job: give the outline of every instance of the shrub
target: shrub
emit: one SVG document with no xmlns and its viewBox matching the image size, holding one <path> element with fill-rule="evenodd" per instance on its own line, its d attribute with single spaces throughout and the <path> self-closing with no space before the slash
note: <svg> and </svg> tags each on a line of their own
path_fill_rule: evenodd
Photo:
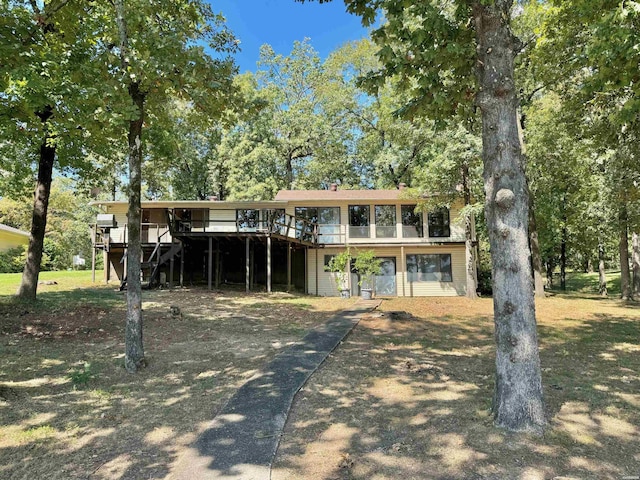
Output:
<svg viewBox="0 0 640 480">
<path fill-rule="evenodd" d="M 6 251 L 0 252 L 0 273 L 20 273 L 23 269 L 26 256 L 26 246 L 21 246 Z"/>
</svg>

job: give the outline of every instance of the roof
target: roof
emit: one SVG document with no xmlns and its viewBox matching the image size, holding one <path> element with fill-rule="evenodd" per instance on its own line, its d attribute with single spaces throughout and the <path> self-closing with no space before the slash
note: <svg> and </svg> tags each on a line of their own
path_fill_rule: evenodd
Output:
<svg viewBox="0 0 640 480">
<path fill-rule="evenodd" d="M 30 235 L 29 233 L 3 224 L 0 224 L 0 230 L 15 234 L 22 236 L 29 237 Z"/>
<path fill-rule="evenodd" d="M 281 206 L 286 204 L 286 202 L 278 201 L 220 201 L 216 200 L 212 201 L 208 200 L 198 201 L 174 201 L 141 201 L 141 208 L 206 208 L 215 207 L 222 208 L 226 207 L 233 208 L 237 206 L 258 205 L 266 205 Z M 123 205 L 128 205 L 128 201 L 108 201 L 96 200 L 89 203 L 91 205 L 101 207 Z"/>
<path fill-rule="evenodd" d="M 309 201 L 318 200 L 320 201 L 331 200 L 397 200 L 402 199 L 401 195 L 402 191 L 398 189 L 392 190 L 280 190 L 274 200 L 285 201 L 298 201 L 302 200 Z"/>
</svg>

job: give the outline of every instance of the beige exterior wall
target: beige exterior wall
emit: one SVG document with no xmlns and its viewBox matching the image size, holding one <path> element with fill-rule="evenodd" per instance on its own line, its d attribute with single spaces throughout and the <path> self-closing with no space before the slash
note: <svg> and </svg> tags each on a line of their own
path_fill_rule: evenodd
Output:
<svg viewBox="0 0 640 480">
<path fill-rule="evenodd" d="M 236 208 L 254 209 L 271 208 L 284 208 L 287 214 L 294 216 L 296 207 L 340 207 L 340 224 L 339 244 L 326 244 L 325 248 L 309 249 L 306 258 L 307 269 L 306 281 L 308 294 L 324 296 L 339 296 L 338 288 L 331 273 L 324 271 L 324 255 L 333 255 L 344 250 L 345 245 L 349 245 L 355 255 L 358 248 L 374 250 L 379 257 L 396 257 L 396 295 L 401 296 L 449 296 L 464 295 L 466 291 L 464 236 L 464 222 L 458 218 L 462 203 L 455 204 L 450 210 L 450 236 L 433 238 L 428 236 L 427 214 L 423 215 L 423 227 L 424 237 L 403 237 L 402 232 L 401 206 L 411 204 L 410 201 L 397 200 L 375 201 L 323 200 L 309 201 L 273 202 L 222 202 L 205 205 L 201 202 L 160 202 L 153 207 L 163 212 L 168 208 L 208 209 L 209 222 L 205 231 L 218 232 L 235 232 Z M 451 254 L 452 282 L 440 282 L 410 281 L 406 271 L 406 256 L 413 254 Z M 353 204 L 370 206 L 370 217 L 369 238 L 349 238 L 349 206 Z M 394 205 L 396 213 L 396 236 L 392 238 L 376 238 L 376 230 L 374 209 L 376 205 Z M 106 205 L 106 213 L 115 214 L 118 227 L 111 230 L 111 243 L 122 243 L 126 240 L 124 234 L 127 221 L 126 215 L 127 207 L 126 203 Z M 148 243 L 154 242 L 158 232 L 149 226 Z M 164 214 L 153 212 L 149 219 L 157 220 L 165 218 Z M 164 242 L 172 242 L 168 233 L 161 237 Z M 110 273 L 117 277 L 117 265 Z M 350 282 L 356 282 L 355 276 L 351 277 Z M 220 224 L 215 224 L 215 220 L 220 220 Z M 292 229 L 290 236 L 296 235 Z"/>
<path fill-rule="evenodd" d="M 374 245 L 360 247 L 364 249 L 373 249 L 378 257 L 396 257 L 396 296 L 457 296 L 466 294 L 465 255 L 464 245 L 430 246 L 411 245 L 403 247 L 397 246 L 390 246 L 378 247 Z M 452 282 L 440 282 L 410 281 L 406 271 L 406 256 L 412 254 L 451 254 L 452 267 Z M 324 248 L 310 250 L 307 259 L 308 284 L 309 288 L 308 293 L 321 296 L 338 296 L 339 292 L 332 273 L 324 270 L 324 255 L 334 255 L 344 250 L 344 248 Z M 358 248 L 352 246 L 351 251 L 356 256 Z M 355 282 L 355 276 L 351 276 L 351 282 Z"/>
<path fill-rule="evenodd" d="M 0 251 L 4 251 L 19 247 L 23 245 L 27 245 L 29 241 L 29 237 L 16 233 L 8 231 L 0 230 Z"/>
</svg>

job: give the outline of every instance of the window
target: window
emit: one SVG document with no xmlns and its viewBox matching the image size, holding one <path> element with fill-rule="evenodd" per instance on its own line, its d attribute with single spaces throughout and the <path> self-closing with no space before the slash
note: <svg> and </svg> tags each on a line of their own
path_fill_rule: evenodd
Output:
<svg viewBox="0 0 640 480">
<path fill-rule="evenodd" d="M 352 238 L 368 238 L 370 235 L 370 230 L 369 226 L 370 222 L 370 209 L 369 205 L 349 205 L 349 236 Z"/>
<path fill-rule="evenodd" d="M 327 266 L 328 268 L 335 255 L 324 255 L 324 265 L 325 269 Z"/>
<path fill-rule="evenodd" d="M 313 241 L 314 235 L 314 224 L 316 224 L 318 220 L 318 209 L 315 207 L 295 207 L 296 227 L 295 237 L 304 241 Z"/>
<path fill-rule="evenodd" d="M 295 207 L 295 217 L 303 219 L 308 221 L 312 223 L 317 223 L 318 219 L 318 209 L 315 207 Z"/>
<path fill-rule="evenodd" d="M 450 237 L 449 210 L 446 208 L 441 208 L 437 210 L 428 214 L 428 221 L 429 237 Z"/>
<path fill-rule="evenodd" d="M 308 223 L 317 223 L 318 227 L 319 243 L 332 244 L 340 243 L 340 211 L 339 207 L 295 207 L 295 216 L 299 219 L 307 220 L 306 222 L 300 221 L 297 222 L 298 229 L 297 234 L 298 238 L 303 237 L 310 240 L 313 234 L 313 226 Z"/>
<path fill-rule="evenodd" d="M 319 237 L 318 242 L 326 244 L 335 244 L 340 243 L 340 211 L 339 207 L 319 207 L 317 212 L 318 218 L 318 229 Z"/>
<path fill-rule="evenodd" d="M 209 209 L 176 209 L 174 212 L 175 228 L 179 231 L 183 232 L 198 231 L 205 231 L 206 227 L 209 226 Z"/>
<path fill-rule="evenodd" d="M 452 282 L 451 258 L 451 254 L 415 254 L 406 256 L 408 279 L 411 282 Z"/>
<path fill-rule="evenodd" d="M 259 221 L 259 210 L 255 209 L 237 209 L 236 212 L 236 223 L 239 231 L 256 231 Z"/>
<path fill-rule="evenodd" d="M 375 205 L 375 212 L 376 236 L 378 238 L 396 238 L 396 205 Z"/>
<path fill-rule="evenodd" d="M 264 223 L 271 233 L 275 233 L 283 235 L 286 235 L 286 218 L 284 209 L 262 209 L 261 213 L 262 217 Z"/>
<path fill-rule="evenodd" d="M 416 205 L 401 205 L 402 231 L 403 237 L 408 238 L 423 237 L 423 229 L 422 212 L 415 213 Z"/>
</svg>

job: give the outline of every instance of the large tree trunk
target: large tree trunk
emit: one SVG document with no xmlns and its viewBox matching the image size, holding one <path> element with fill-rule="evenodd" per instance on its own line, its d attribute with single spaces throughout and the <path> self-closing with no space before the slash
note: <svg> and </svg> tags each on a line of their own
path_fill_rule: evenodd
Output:
<svg viewBox="0 0 640 480">
<path fill-rule="evenodd" d="M 636 231 L 632 235 L 632 266 L 633 274 L 632 295 L 636 300 L 640 299 L 640 237 Z"/>
<path fill-rule="evenodd" d="M 598 256 L 599 260 L 598 264 L 599 278 L 599 294 L 604 297 L 607 297 L 608 293 L 607 288 L 607 283 L 605 265 L 605 252 L 604 245 L 600 242 L 598 246 Z"/>
<path fill-rule="evenodd" d="M 566 291 L 566 255 L 567 237 L 566 216 L 563 220 L 563 226 L 561 230 L 560 269 L 560 287 L 562 291 Z"/>
<path fill-rule="evenodd" d="M 134 373 L 140 368 L 145 366 L 143 343 L 143 323 L 141 301 L 141 174 L 142 154 L 142 132 L 144 120 L 144 109 L 146 94 L 141 90 L 139 82 L 129 82 L 128 87 L 128 93 L 133 105 L 137 108 L 138 118 L 129 121 L 128 149 L 129 184 L 127 190 L 128 199 L 127 228 L 127 264 L 126 268 L 127 288 L 127 307 L 125 331 L 125 367 L 128 372 Z M 128 35 L 124 0 L 116 0 L 114 4 L 118 29 L 122 72 L 127 72 L 129 65 Z"/>
<path fill-rule="evenodd" d="M 34 202 L 30 235 L 26 260 L 17 296 L 22 299 L 29 300 L 35 300 L 44 246 L 44 239 L 45 235 L 54 161 L 55 161 L 56 148 L 50 135 L 46 134 L 40 147 L 38 173 L 34 196 Z M 37 115 L 45 125 L 53 113 L 51 108 L 47 107 Z"/>
<path fill-rule="evenodd" d="M 514 82 L 514 61 L 516 40 L 511 31 L 510 24 L 512 0 L 496 0 L 488 4 L 475 0 L 472 5 L 477 43 L 477 70 L 479 85 L 477 101 L 482 113 L 484 177 L 486 199 L 485 207 L 492 259 L 493 289 L 496 348 L 496 379 L 493 412 L 496 425 L 514 431 L 540 431 L 545 423 L 541 376 L 536 328 L 535 310 L 528 238 L 528 193 L 518 133 L 516 92 Z"/>
<path fill-rule="evenodd" d="M 536 297 L 545 297 L 544 282 L 542 271 L 543 269 L 543 263 L 541 258 L 535 213 L 533 197 L 529 189 L 529 240 L 532 258 L 532 264 L 534 283 L 534 291 Z"/>
<path fill-rule="evenodd" d="M 466 272 L 466 296 L 471 299 L 477 299 L 477 293 L 478 285 L 475 252 L 475 244 L 476 240 L 475 231 L 475 220 L 472 213 L 467 213 L 465 217 L 465 250 Z M 462 167 L 462 179 L 464 200 L 465 206 L 471 205 L 471 194 L 469 184 L 469 166 L 465 163 Z"/>
<path fill-rule="evenodd" d="M 127 259 L 127 310 L 125 334 L 125 366 L 128 372 L 135 372 L 144 365 L 143 332 L 143 325 L 141 301 L 141 182 L 142 144 L 142 133 L 145 95 L 141 92 L 137 83 L 132 83 L 129 87 L 129 94 L 139 112 L 139 117 L 129 122 L 129 130 L 128 139 L 129 153 L 128 220 L 127 224 L 128 236 Z"/>
<path fill-rule="evenodd" d="M 621 298 L 624 300 L 628 300 L 632 298 L 629 263 L 628 229 L 628 215 L 626 203 L 623 202 L 620 207 L 619 212 L 619 249 L 621 274 Z"/>
</svg>

